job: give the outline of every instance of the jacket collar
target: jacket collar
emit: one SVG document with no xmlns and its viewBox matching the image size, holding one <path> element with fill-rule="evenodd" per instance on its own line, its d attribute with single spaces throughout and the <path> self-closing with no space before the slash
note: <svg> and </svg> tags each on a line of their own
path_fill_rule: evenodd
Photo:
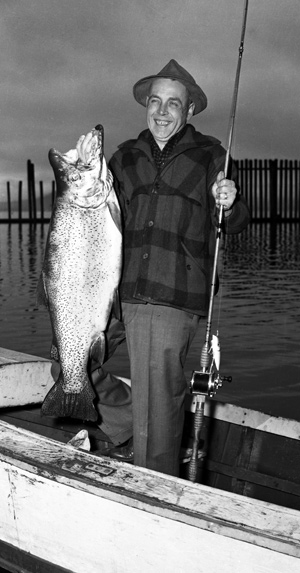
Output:
<svg viewBox="0 0 300 573">
<path fill-rule="evenodd" d="M 184 134 L 178 143 L 175 149 L 175 154 L 182 153 L 189 149 L 203 147 L 210 147 L 221 144 L 220 141 L 212 136 L 205 135 L 195 130 L 194 126 L 188 123 Z M 137 139 L 128 140 L 118 146 L 121 149 L 125 148 L 130 149 L 138 149 L 145 152 L 148 156 L 152 157 L 151 150 L 151 134 L 148 128 L 140 133 Z"/>
</svg>

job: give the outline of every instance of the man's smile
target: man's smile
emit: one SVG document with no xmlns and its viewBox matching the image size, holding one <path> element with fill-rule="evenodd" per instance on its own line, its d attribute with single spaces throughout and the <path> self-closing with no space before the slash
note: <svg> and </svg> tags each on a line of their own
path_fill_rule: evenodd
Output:
<svg viewBox="0 0 300 573">
<path fill-rule="evenodd" d="M 166 126 L 171 122 L 166 120 L 165 120 L 155 119 L 156 124 L 160 126 Z"/>
</svg>

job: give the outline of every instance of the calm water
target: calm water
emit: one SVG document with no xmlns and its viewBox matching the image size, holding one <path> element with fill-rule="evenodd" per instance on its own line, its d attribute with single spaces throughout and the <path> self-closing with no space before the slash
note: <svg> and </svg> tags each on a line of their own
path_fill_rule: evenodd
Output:
<svg viewBox="0 0 300 573">
<path fill-rule="evenodd" d="M 300 278 L 300 232 L 298 224 L 278 225 L 274 231 L 267 225 L 252 225 L 240 235 L 229 237 L 225 246 L 221 248 L 220 267 L 222 286 L 214 306 L 214 318 L 212 332 L 218 329 L 221 343 L 221 375 L 232 375 L 233 383 L 224 385 L 219 391 L 216 398 L 275 415 L 300 419 L 300 315 L 299 310 Z M 0 347 L 11 349 L 48 358 L 51 339 L 50 323 L 47 312 L 36 308 L 36 287 L 42 263 L 48 225 L 14 225 L 1 224 L 0 230 Z M 205 339 L 205 322 L 200 329 L 191 349 L 186 368 L 188 380 L 192 371 L 199 368 L 200 351 Z M 126 345 L 122 345 L 110 363 L 110 368 L 117 374 L 130 375 Z"/>
</svg>

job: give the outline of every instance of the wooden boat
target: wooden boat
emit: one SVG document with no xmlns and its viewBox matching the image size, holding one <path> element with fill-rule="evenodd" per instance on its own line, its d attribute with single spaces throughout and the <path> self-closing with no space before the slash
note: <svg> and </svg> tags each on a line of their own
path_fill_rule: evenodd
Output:
<svg viewBox="0 0 300 573">
<path fill-rule="evenodd" d="M 113 460 L 103 454 L 108 446 L 105 435 L 93 424 L 78 424 L 74 421 L 41 418 L 39 404 L 48 387 L 50 370 L 50 363 L 39 358 L 0 350 L 0 566 L 11 572 L 71 572 L 75 573 L 124 572 L 178 572 L 233 573 L 300 572 L 300 456 L 299 452 L 300 422 L 278 418 L 214 400 L 205 400 L 205 422 L 201 436 L 199 483 L 191 483 L 185 477 L 187 464 L 182 464 L 182 478 L 176 478 Z M 68 443 L 81 429 L 88 433 L 92 451 L 81 450 Z M 190 444 L 193 400 L 187 397 L 187 421 L 183 438 L 184 452 Z M 12 404 L 8 404 L 10 371 L 15 392 L 20 392 Z M 21 396 L 23 385 L 28 385 L 25 398 Z M 16 376 L 23 380 L 22 386 L 15 381 Z"/>
</svg>

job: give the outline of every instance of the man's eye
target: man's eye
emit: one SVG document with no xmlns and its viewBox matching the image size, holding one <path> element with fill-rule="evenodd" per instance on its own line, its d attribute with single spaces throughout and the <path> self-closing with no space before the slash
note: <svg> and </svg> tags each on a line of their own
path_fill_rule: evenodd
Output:
<svg viewBox="0 0 300 573">
<path fill-rule="evenodd" d="M 177 108 L 179 107 L 179 103 L 176 101 L 173 101 L 169 102 L 169 105 L 172 107 Z"/>
</svg>

